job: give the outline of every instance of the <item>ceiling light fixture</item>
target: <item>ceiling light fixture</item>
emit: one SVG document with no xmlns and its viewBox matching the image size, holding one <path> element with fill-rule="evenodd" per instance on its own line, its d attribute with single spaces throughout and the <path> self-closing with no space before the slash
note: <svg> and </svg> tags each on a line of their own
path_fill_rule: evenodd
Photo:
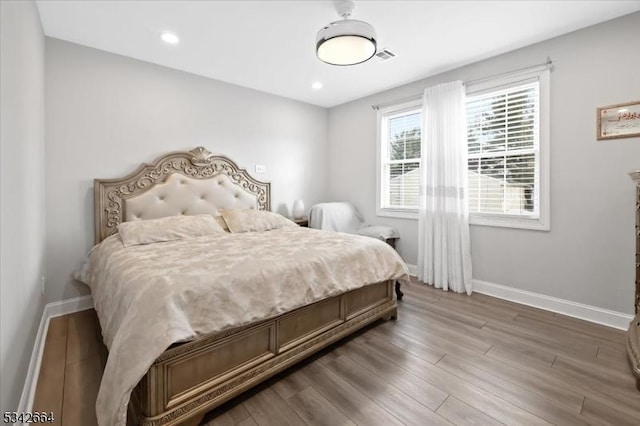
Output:
<svg viewBox="0 0 640 426">
<path fill-rule="evenodd" d="M 317 35 L 316 46 L 316 52 L 317 56 L 321 61 L 333 65 L 345 66 L 358 64 L 366 61 L 373 57 L 376 52 L 377 45 L 375 29 L 365 21 L 354 20 L 349 18 L 355 6 L 353 1 L 342 1 L 336 5 L 338 13 L 344 20 L 333 22 L 327 25 L 320 30 Z"/>
<path fill-rule="evenodd" d="M 176 34 L 168 32 L 165 32 L 161 34 L 161 39 L 165 42 L 169 44 L 178 44 L 180 40 Z"/>
<path fill-rule="evenodd" d="M 316 90 L 320 89 L 324 86 L 323 85 L 321 82 L 315 82 L 312 84 L 312 88 Z"/>
</svg>

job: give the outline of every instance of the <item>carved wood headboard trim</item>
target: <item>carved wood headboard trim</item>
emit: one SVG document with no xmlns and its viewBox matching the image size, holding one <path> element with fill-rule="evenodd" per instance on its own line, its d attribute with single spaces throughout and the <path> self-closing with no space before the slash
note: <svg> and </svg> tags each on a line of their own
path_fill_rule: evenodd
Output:
<svg viewBox="0 0 640 426">
<path fill-rule="evenodd" d="M 136 171 L 122 178 L 110 179 L 94 179 L 94 200 L 95 242 L 98 243 L 107 237 L 117 232 L 117 226 L 124 221 L 124 200 L 135 197 L 166 181 L 168 177 L 176 173 L 195 179 L 210 179 L 220 174 L 224 174 L 235 184 L 245 191 L 256 196 L 259 210 L 271 210 L 270 189 L 270 183 L 261 181 L 254 178 L 243 168 L 238 167 L 236 163 L 227 157 L 220 155 L 215 155 L 202 147 L 198 147 L 190 151 L 178 151 L 169 153 L 159 158 L 152 163 L 143 163 Z"/>
</svg>

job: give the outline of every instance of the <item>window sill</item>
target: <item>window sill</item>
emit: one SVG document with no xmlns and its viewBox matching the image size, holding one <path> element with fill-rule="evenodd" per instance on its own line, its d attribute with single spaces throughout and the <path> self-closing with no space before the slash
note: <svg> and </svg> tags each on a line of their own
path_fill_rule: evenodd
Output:
<svg viewBox="0 0 640 426">
<path fill-rule="evenodd" d="M 471 214 L 469 218 L 469 224 L 475 226 L 505 227 L 508 228 L 544 231 L 550 231 L 550 224 L 540 219 L 530 219 L 515 217 L 511 217 L 484 215 Z M 418 220 L 419 218 L 418 210 L 401 209 L 378 209 L 377 214 L 378 217 L 387 217 L 394 218 Z"/>
<path fill-rule="evenodd" d="M 493 215 L 486 215 L 470 214 L 469 221 L 470 225 L 498 227 L 545 231 L 550 231 L 550 227 L 549 223 L 541 218 L 531 219 L 519 217 L 509 217 Z"/>
<path fill-rule="evenodd" d="M 382 217 L 386 217 L 406 219 L 411 219 L 418 220 L 418 209 L 377 209 L 377 216 Z"/>
</svg>

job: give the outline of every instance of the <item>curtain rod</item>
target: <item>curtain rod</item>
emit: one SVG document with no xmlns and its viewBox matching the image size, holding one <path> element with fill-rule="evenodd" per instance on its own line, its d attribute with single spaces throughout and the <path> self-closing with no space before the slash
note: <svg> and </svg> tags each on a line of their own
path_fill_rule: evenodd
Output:
<svg viewBox="0 0 640 426">
<path fill-rule="evenodd" d="M 546 62 L 522 68 L 502 73 L 471 80 L 464 82 L 465 85 L 475 84 L 481 82 L 488 80 L 510 75 L 519 73 L 531 70 L 541 67 L 552 68 L 554 62 L 548 56 Z M 382 107 L 384 107 L 421 99 L 424 93 L 418 93 L 413 95 L 393 101 L 384 103 L 371 105 L 372 109 L 378 110 Z"/>
</svg>

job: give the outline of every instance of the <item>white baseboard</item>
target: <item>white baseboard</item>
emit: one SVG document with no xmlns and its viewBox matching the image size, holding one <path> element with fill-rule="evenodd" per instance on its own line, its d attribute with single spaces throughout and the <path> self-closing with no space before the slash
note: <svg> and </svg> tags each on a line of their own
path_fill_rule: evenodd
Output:
<svg viewBox="0 0 640 426">
<path fill-rule="evenodd" d="M 57 302 L 48 303 L 45 307 L 45 312 L 49 318 L 51 318 L 59 316 L 94 308 L 92 295 L 86 295 Z"/>
<path fill-rule="evenodd" d="M 480 280 L 473 279 L 473 291 L 479 293 L 506 300 L 558 313 L 622 330 L 627 330 L 633 317 L 632 315 L 605 309 L 568 300 L 506 286 Z M 411 274 L 415 276 L 417 269 L 416 265 L 407 265 Z"/>
<path fill-rule="evenodd" d="M 36 388 L 38 380 L 50 319 L 55 317 L 72 313 L 93 308 L 93 300 L 91 295 L 88 295 L 51 303 L 45 305 L 35 340 L 22 394 L 19 403 L 17 412 L 32 412 Z"/>
<path fill-rule="evenodd" d="M 623 330 L 627 330 L 633 317 L 632 315 L 609 310 L 568 300 L 501 285 L 479 280 L 473 280 L 473 290 L 480 293 L 499 298 L 577 318 L 596 323 Z"/>
<path fill-rule="evenodd" d="M 30 412 L 32 408 L 43 354 L 48 327 L 49 319 L 45 314 L 46 310 L 46 306 L 45 306 L 37 332 L 35 339 L 34 346 L 32 351 L 23 389 L 17 410 L 18 413 Z"/>
</svg>

